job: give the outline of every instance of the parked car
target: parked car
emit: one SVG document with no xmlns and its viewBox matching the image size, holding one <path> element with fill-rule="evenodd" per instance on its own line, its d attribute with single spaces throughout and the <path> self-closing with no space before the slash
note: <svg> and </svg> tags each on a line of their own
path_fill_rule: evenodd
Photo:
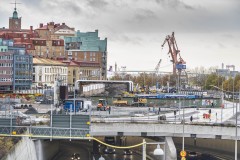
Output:
<svg viewBox="0 0 240 160">
<path fill-rule="evenodd" d="M 76 153 L 75 153 L 71 156 L 71 160 L 80 160 L 80 154 Z"/>
<path fill-rule="evenodd" d="M 106 154 L 115 154 L 116 153 L 115 149 L 107 147 L 103 149 L 103 153 Z"/>
<path fill-rule="evenodd" d="M 196 152 L 190 151 L 187 156 L 189 160 L 197 160 L 198 158 L 198 154 Z"/>
<path fill-rule="evenodd" d="M 16 109 L 21 109 L 21 105 L 23 104 L 15 103 L 17 104 L 13 104 L 13 108 Z"/>
<path fill-rule="evenodd" d="M 132 155 L 132 151 L 129 149 L 124 149 L 123 152 L 124 155 Z"/>
</svg>

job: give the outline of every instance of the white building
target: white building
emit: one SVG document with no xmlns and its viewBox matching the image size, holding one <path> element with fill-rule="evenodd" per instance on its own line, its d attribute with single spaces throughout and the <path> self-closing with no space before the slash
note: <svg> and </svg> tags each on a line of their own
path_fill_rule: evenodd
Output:
<svg viewBox="0 0 240 160">
<path fill-rule="evenodd" d="M 67 65 L 61 62 L 55 60 L 40 58 L 33 58 L 33 83 L 32 87 L 37 87 L 39 88 L 47 86 L 52 87 L 54 86 L 54 81 L 57 79 L 62 80 L 62 84 L 67 84 L 68 72 L 68 70 Z"/>
</svg>

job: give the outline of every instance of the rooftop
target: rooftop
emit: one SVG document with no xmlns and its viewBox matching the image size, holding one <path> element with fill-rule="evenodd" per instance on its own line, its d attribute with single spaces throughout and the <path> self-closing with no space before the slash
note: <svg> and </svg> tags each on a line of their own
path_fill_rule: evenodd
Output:
<svg viewBox="0 0 240 160">
<path fill-rule="evenodd" d="M 33 58 L 33 64 L 48 65 L 61 66 L 65 66 L 67 65 L 63 63 L 56 60 L 47 59 L 41 58 Z"/>
</svg>

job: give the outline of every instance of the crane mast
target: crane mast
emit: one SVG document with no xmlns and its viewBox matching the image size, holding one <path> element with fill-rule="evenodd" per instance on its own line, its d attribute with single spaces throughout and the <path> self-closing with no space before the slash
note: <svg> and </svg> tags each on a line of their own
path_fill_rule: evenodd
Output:
<svg viewBox="0 0 240 160">
<path fill-rule="evenodd" d="M 173 74 L 176 74 L 176 65 L 179 64 L 186 64 L 186 63 L 182 58 L 180 54 L 180 50 L 178 48 L 175 37 L 174 36 L 174 32 L 172 32 L 172 35 L 167 35 L 162 45 L 163 48 L 166 43 L 167 43 L 169 47 L 168 55 L 169 54 L 170 54 L 172 58 L 171 62 L 173 63 Z"/>
</svg>

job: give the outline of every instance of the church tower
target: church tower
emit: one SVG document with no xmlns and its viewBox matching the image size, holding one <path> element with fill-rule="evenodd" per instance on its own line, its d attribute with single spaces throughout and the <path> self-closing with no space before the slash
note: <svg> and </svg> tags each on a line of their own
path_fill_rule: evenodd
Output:
<svg viewBox="0 0 240 160">
<path fill-rule="evenodd" d="M 14 10 L 13 15 L 12 17 L 9 17 L 9 29 L 12 30 L 21 30 L 21 17 L 18 17 L 18 14 L 16 10 L 17 10 L 16 5 L 17 4 L 15 1 L 15 6 Z"/>
</svg>

